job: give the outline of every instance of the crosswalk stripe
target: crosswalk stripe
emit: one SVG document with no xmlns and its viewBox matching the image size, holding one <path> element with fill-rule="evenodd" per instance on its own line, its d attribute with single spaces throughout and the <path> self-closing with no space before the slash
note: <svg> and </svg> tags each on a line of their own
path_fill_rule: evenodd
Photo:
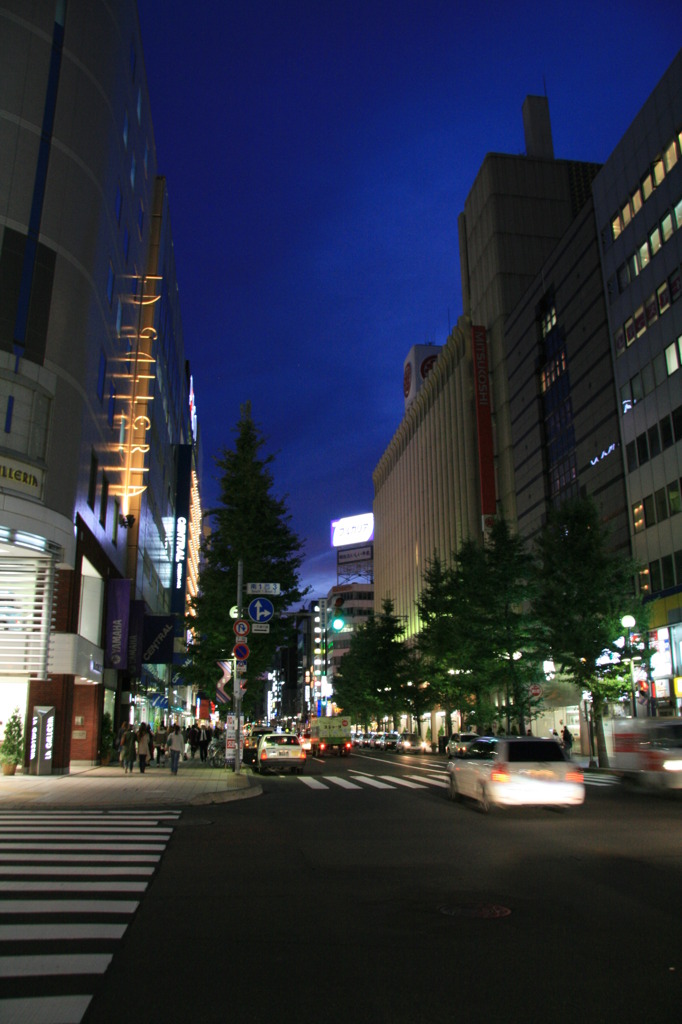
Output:
<svg viewBox="0 0 682 1024">
<path fill-rule="evenodd" d="M 428 785 L 434 786 L 442 788 L 447 788 L 448 784 L 447 782 L 435 779 L 413 775 L 409 777 L 413 779 L 418 779 Z"/>
<path fill-rule="evenodd" d="M 51 941 L 84 940 L 119 940 L 126 930 L 127 924 L 117 924 L 93 923 L 45 924 L 30 924 L 0 925 L 0 941 L 37 941 L 46 940 Z M 4 1008 L 4 1004 L 0 1001 L 0 1007 Z"/>
<path fill-rule="evenodd" d="M 314 778 L 307 776 L 299 776 L 299 781 L 306 785 L 309 788 L 315 790 L 328 789 L 329 787 L 322 783 L 318 780 Z"/>
<path fill-rule="evenodd" d="M 326 780 L 333 783 L 341 788 L 348 789 L 362 789 L 356 783 L 342 777 L 332 776 L 325 776 Z"/>
<path fill-rule="evenodd" d="M 3 1024 L 78 1024 L 82 1019 L 92 998 L 92 994 L 51 997 L 38 997 L 23 999 L 13 999 L 3 1000 L 0 1004 Z"/>
<path fill-rule="evenodd" d="M 40 956 L 10 956 L 0 958 L 0 978 L 36 977 L 40 976 L 101 974 L 106 971 L 112 959 L 112 954 L 86 954 L 64 955 L 57 954 Z M 2 1006 L 0 1002 L 0 1016 L 2 1013 Z"/>
<path fill-rule="evenodd" d="M 69 851 L 68 855 L 60 855 L 59 859 L 63 863 L 99 863 L 108 864 L 117 862 L 126 864 L 137 863 L 151 864 L 160 862 L 160 854 L 136 855 L 132 854 L 127 856 L 115 854 L 104 855 L 91 853 L 87 854 L 74 853 Z M 22 863 L 54 862 L 55 854 L 28 852 L 23 852 L 21 857 Z M 2 864 L 6 861 L 15 862 L 17 858 L 16 854 L 2 852 L 0 846 L 0 871 L 6 871 Z"/>
<path fill-rule="evenodd" d="M 397 783 L 398 785 L 413 789 L 423 789 L 427 787 L 424 784 L 415 782 L 408 779 L 397 776 L 380 776 L 380 778 L 393 783 Z M 414 775 L 411 779 L 415 779 Z"/>
<path fill-rule="evenodd" d="M 394 787 L 370 776 L 363 776 L 356 776 L 359 780 L 365 784 L 378 789 L 393 789 Z"/>
<path fill-rule="evenodd" d="M 55 880 L 51 881 L 0 880 L 0 892 L 118 892 L 144 892 L 147 888 L 147 882 L 97 881 L 88 882 Z"/>
<path fill-rule="evenodd" d="M 97 867 L 89 867 L 81 864 L 69 866 L 61 864 L 29 865 L 4 864 L 0 863 L 0 876 L 25 875 L 45 875 L 51 877 L 70 875 L 97 877 L 105 877 L 118 875 L 143 876 L 149 876 L 153 874 L 154 866 L 130 866 L 104 865 Z"/>
<path fill-rule="evenodd" d="M 0 914 L 11 915 L 60 913 L 58 914 L 77 914 L 92 913 L 118 915 L 131 915 L 135 913 L 139 905 L 139 901 L 125 900 L 0 900 Z"/>
</svg>

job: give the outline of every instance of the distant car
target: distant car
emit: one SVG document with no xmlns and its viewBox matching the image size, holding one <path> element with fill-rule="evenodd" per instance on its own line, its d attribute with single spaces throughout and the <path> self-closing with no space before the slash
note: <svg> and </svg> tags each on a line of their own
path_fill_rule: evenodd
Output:
<svg viewBox="0 0 682 1024">
<path fill-rule="evenodd" d="M 312 748 L 311 733 L 308 731 L 300 734 L 299 739 L 304 750 L 308 753 L 310 752 Z"/>
<path fill-rule="evenodd" d="M 426 740 L 422 740 L 418 734 L 404 732 L 398 737 L 395 748 L 397 753 L 422 753 L 426 752 L 429 746 Z"/>
<path fill-rule="evenodd" d="M 255 766 L 260 773 L 264 774 L 270 771 L 279 772 L 289 769 L 292 773 L 303 774 L 306 762 L 306 753 L 297 735 L 292 733 L 270 733 L 260 736 L 257 752 Z"/>
<path fill-rule="evenodd" d="M 448 758 L 454 757 L 463 752 L 470 743 L 479 738 L 477 733 L 469 732 L 453 733 L 449 739 L 446 746 Z"/>
<path fill-rule="evenodd" d="M 262 735 L 274 732 L 272 726 L 255 725 L 251 729 L 249 733 L 244 736 L 242 759 L 244 764 L 251 765 L 255 764 L 259 740 Z"/>
<path fill-rule="evenodd" d="M 563 749 L 555 740 L 530 737 L 479 737 L 448 764 L 450 799 L 458 800 L 464 797 L 477 801 L 481 810 L 487 812 L 491 806 L 550 806 L 567 808 L 583 804 L 585 797 L 584 777 L 581 770 L 565 756 Z"/>
<path fill-rule="evenodd" d="M 376 744 L 377 748 L 384 750 L 391 749 L 395 749 L 398 736 L 398 734 L 394 732 L 387 732 L 382 734 Z"/>
<path fill-rule="evenodd" d="M 384 733 L 371 733 L 369 741 L 368 746 L 372 748 L 380 748 L 383 740 Z"/>
</svg>

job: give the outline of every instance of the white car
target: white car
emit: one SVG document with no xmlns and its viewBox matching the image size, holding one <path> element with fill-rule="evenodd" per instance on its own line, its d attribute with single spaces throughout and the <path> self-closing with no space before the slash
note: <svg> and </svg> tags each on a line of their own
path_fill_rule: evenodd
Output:
<svg viewBox="0 0 682 1024">
<path fill-rule="evenodd" d="M 288 733 L 270 733 L 260 737 L 254 767 L 262 774 L 272 771 L 279 772 L 289 769 L 292 773 L 303 774 L 306 762 L 306 752 L 296 734 Z"/>
<path fill-rule="evenodd" d="M 480 737 L 467 746 L 466 750 L 448 762 L 449 784 L 449 797 L 455 801 L 465 797 L 477 801 L 482 811 L 488 811 L 491 806 L 538 806 L 571 807 L 583 804 L 585 797 L 584 777 L 579 767 L 567 759 L 562 748 L 555 740 L 530 737 Z"/>
</svg>

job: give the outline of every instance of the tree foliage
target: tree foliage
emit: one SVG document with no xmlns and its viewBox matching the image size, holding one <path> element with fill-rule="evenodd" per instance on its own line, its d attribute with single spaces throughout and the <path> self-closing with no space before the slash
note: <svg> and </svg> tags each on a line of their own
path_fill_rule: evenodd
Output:
<svg viewBox="0 0 682 1024">
<path fill-rule="evenodd" d="M 236 640 L 229 611 L 237 603 L 239 562 L 243 563 L 243 582 L 270 582 L 280 584 L 281 596 L 271 598 L 275 607 L 269 634 L 257 634 L 249 643 L 250 653 L 247 665 L 247 688 L 243 704 L 246 712 L 257 700 L 260 677 L 272 666 L 276 649 L 291 640 L 292 622 L 277 613 L 302 599 L 305 593 L 300 588 L 301 544 L 292 527 L 285 500 L 274 497 L 272 468 L 275 456 L 262 454 L 266 440 L 252 419 L 250 402 L 240 407 L 240 417 L 234 429 L 235 440 L 233 449 L 224 448 L 215 461 L 220 473 L 220 504 L 209 512 L 211 531 L 203 544 L 199 594 L 192 603 L 196 617 L 188 620 L 195 634 L 187 676 L 203 690 L 213 695 L 221 674 L 215 662 L 230 658 Z M 247 599 L 243 593 L 242 612 L 246 610 Z"/>
<path fill-rule="evenodd" d="M 613 548 L 609 531 L 600 518 L 595 503 L 590 499 L 579 499 L 565 504 L 551 513 L 539 541 L 539 583 L 535 606 L 543 626 L 546 643 L 557 665 L 570 676 L 579 688 L 591 694 L 600 765 L 608 766 L 603 727 L 603 711 L 605 699 L 622 697 L 629 687 L 629 681 L 623 673 L 617 641 L 623 634 L 621 619 L 627 612 L 642 621 L 641 605 L 634 595 L 633 581 L 635 565 L 629 556 Z"/>
</svg>

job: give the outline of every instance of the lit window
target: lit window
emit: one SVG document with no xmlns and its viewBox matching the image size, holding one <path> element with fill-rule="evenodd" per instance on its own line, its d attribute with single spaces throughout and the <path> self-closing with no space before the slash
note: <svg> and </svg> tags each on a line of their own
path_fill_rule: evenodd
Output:
<svg viewBox="0 0 682 1024">
<path fill-rule="evenodd" d="M 614 240 L 620 236 L 622 229 L 621 221 L 619 212 L 612 218 L 611 225 L 611 230 L 612 236 Z"/>
<path fill-rule="evenodd" d="M 657 225 L 652 231 L 649 236 L 649 244 L 651 255 L 652 257 L 657 254 L 662 245 L 661 235 L 659 226 Z"/>
<path fill-rule="evenodd" d="M 623 227 L 626 227 L 630 222 L 632 216 L 631 211 L 630 205 L 628 200 L 621 209 L 621 215 Z"/>
<path fill-rule="evenodd" d="M 635 533 L 642 532 L 645 528 L 643 503 L 640 501 L 632 506 L 632 512 L 633 530 Z"/>
<path fill-rule="evenodd" d="M 665 151 L 664 156 L 664 160 L 666 171 L 669 173 L 672 168 L 676 164 L 678 159 L 677 144 L 674 138 Z"/>
<path fill-rule="evenodd" d="M 624 327 L 627 347 L 628 346 L 632 345 L 636 337 L 635 326 L 633 318 L 629 318 L 625 323 Z"/>
<path fill-rule="evenodd" d="M 653 180 L 651 172 L 649 172 L 642 178 L 641 185 L 641 192 L 643 200 L 646 201 L 651 195 L 653 191 Z"/>
<path fill-rule="evenodd" d="M 630 280 L 633 280 L 639 275 L 640 269 L 638 254 L 635 251 L 628 259 L 628 267 L 630 278 Z"/>
<path fill-rule="evenodd" d="M 636 215 L 642 207 L 642 198 L 641 193 L 639 187 L 637 187 L 631 196 L 630 200 L 633 212 L 633 215 Z"/>
<path fill-rule="evenodd" d="M 664 179 L 665 175 L 665 170 L 662 157 L 659 156 L 654 162 L 652 169 L 654 182 L 655 187 L 660 186 Z"/>
<path fill-rule="evenodd" d="M 677 343 L 673 342 L 672 344 L 666 347 L 665 352 L 667 371 L 669 377 L 678 370 L 680 365 L 679 360 Z"/>
<path fill-rule="evenodd" d="M 673 233 L 673 225 L 672 214 L 669 213 L 665 215 L 661 221 L 661 235 L 663 243 L 665 243 L 669 240 Z"/>
<path fill-rule="evenodd" d="M 650 295 L 645 302 L 646 322 L 648 327 L 658 319 L 658 308 L 655 294 Z"/>
<path fill-rule="evenodd" d="M 650 586 L 649 569 L 647 568 L 639 571 L 639 588 L 641 594 L 650 594 Z"/>
<path fill-rule="evenodd" d="M 614 339 L 614 343 L 616 354 L 616 356 L 620 356 L 625 350 L 625 333 L 623 328 L 619 328 L 616 332 Z"/>
<path fill-rule="evenodd" d="M 648 242 L 645 240 L 639 248 L 637 253 L 638 257 L 639 265 L 642 270 L 647 266 L 650 261 L 650 256 Z"/>
</svg>

